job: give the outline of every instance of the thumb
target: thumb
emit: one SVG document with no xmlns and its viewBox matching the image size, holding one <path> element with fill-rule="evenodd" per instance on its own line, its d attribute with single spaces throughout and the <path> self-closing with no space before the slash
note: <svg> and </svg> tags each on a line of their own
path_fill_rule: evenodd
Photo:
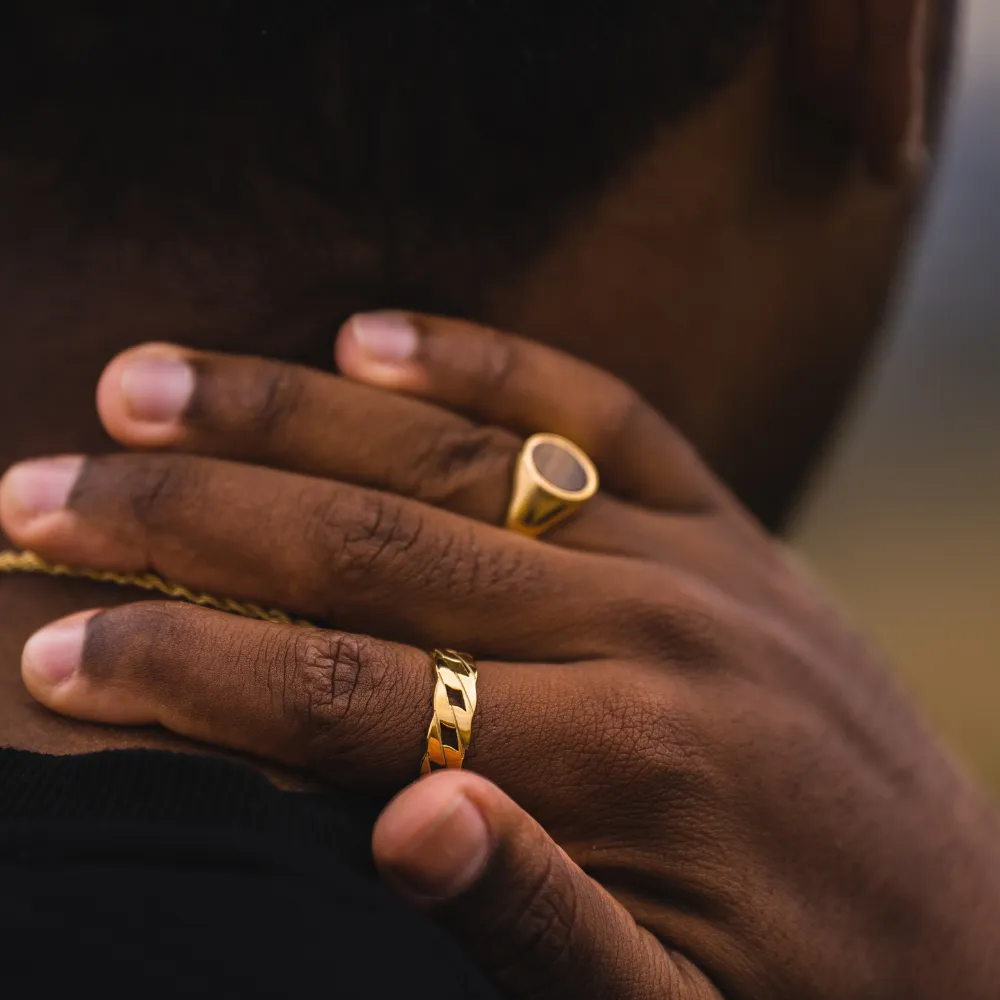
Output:
<svg viewBox="0 0 1000 1000">
<path fill-rule="evenodd" d="M 653 1000 L 673 1000 L 716 995 L 690 966 L 677 964 L 650 933 L 638 927 L 624 908 L 574 864 L 534 820 L 493 784 L 468 772 L 443 771 L 411 784 L 390 803 L 374 827 L 373 847 L 376 863 L 386 880 L 412 902 L 433 912 L 508 997 L 532 996 L 542 1000 Z"/>
</svg>

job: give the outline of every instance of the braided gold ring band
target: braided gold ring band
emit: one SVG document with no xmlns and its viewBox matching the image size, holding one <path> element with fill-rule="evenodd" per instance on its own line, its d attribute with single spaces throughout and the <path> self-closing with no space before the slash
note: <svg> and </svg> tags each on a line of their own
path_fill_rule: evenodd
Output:
<svg viewBox="0 0 1000 1000">
<path fill-rule="evenodd" d="M 475 662 L 471 656 L 450 650 L 436 650 L 431 653 L 432 664 L 436 674 L 436 682 L 433 700 L 433 716 L 428 730 L 427 747 L 420 770 L 421 776 L 445 768 L 461 768 L 472 737 L 471 726 L 477 703 L 476 687 L 478 672 Z"/>
</svg>

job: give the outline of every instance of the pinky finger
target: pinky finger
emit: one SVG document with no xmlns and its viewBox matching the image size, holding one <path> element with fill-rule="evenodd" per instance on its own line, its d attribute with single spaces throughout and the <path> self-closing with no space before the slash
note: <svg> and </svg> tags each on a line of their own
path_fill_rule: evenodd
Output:
<svg viewBox="0 0 1000 1000">
<path fill-rule="evenodd" d="M 357 381 L 414 395 L 466 414 L 483 423 L 501 426 L 525 436 L 542 431 L 560 434 L 583 448 L 598 465 L 604 486 L 619 497 L 674 513 L 712 511 L 732 503 L 726 490 L 702 462 L 693 448 L 657 411 L 621 380 L 587 363 L 539 343 L 460 320 L 398 312 L 355 315 L 340 332 L 335 350 L 340 371 Z"/>
</svg>

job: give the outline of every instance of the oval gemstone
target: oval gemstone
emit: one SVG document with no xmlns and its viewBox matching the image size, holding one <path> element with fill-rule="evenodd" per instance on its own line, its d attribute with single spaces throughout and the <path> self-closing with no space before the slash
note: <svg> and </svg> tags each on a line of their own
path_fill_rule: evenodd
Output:
<svg viewBox="0 0 1000 1000">
<path fill-rule="evenodd" d="M 583 490 L 587 483 L 587 473 L 579 461 L 570 453 L 553 442 L 543 441 L 535 446 L 532 455 L 536 469 L 546 480 L 559 489 L 568 492 L 578 492 Z"/>
</svg>

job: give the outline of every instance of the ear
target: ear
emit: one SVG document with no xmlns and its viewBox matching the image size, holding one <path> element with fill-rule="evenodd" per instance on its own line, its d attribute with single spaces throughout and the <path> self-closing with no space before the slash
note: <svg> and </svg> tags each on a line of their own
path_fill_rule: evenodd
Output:
<svg viewBox="0 0 1000 1000">
<path fill-rule="evenodd" d="M 928 8 L 930 0 L 798 0 L 793 3 L 791 41 L 796 82 L 812 107 L 850 129 L 875 176 L 888 183 L 904 180 L 921 169 L 926 158 L 925 117 L 927 90 Z"/>
</svg>

